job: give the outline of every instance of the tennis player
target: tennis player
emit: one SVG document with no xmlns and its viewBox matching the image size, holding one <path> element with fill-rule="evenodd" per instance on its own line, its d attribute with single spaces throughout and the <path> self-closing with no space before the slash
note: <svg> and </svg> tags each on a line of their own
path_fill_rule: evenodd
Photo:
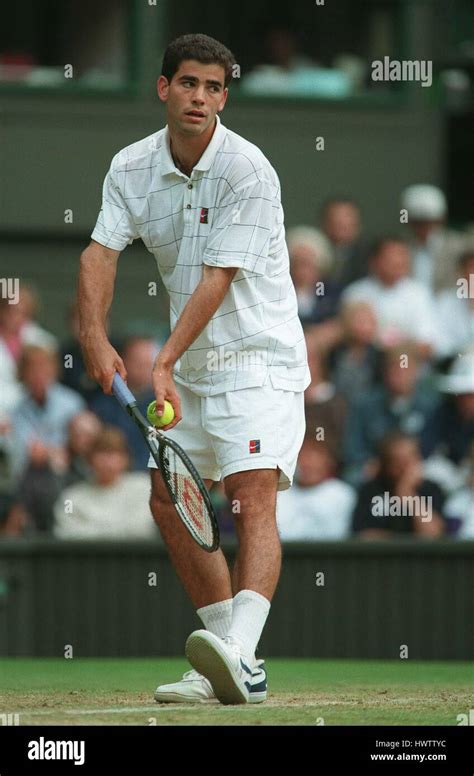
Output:
<svg viewBox="0 0 474 776">
<path fill-rule="evenodd" d="M 123 361 L 108 341 L 104 322 L 112 301 L 119 252 L 139 238 L 153 255 L 170 299 L 171 334 L 153 364 L 152 379 L 160 415 L 166 398 L 173 405 L 176 418 L 163 429 L 186 450 L 208 488 L 221 479 L 234 513 L 238 547 L 236 561 L 231 571 L 221 550 L 211 554 L 198 547 L 176 515 L 160 473 L 150 456 L 151 508 L 178 575 L 204 626 L 189 636 L 185 652 L 193 668 L 180 681 L 156 688 L 156 701 L 195 701 L 216 700 L 228 704 L 264 701 L 268 695 L 265 665 L 255 655 L 280 575 L 281 549 L 276 524 L 277 491 L 290 488 L 305 430 L 303 393 L 310 381 L 305 343 L 289 268 L 278 176 L 260 149 L 223 125 L 219 116 L 226 103 L 235 61 L 231 52 L 219 42 L 201 33 L 176 38 L 166 49 L 156 89 L 168 115 L 165 128 L 121 150 L 113 159 L 103 187 L 103 203 L 89 246 L 82 254 L 78 290 L 81 342 L 89 375 L 109 394 L 115 369 L 126 379 Z"/>
</svg>

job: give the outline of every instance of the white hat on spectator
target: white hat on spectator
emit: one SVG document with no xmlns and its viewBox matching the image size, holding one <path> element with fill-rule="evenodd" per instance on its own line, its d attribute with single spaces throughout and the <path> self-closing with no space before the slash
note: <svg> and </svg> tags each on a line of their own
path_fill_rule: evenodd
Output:
<svg viewBox="0 0 474 776">
<path fill-rule="evenodd" d="M 405 189 L 402 194 L 402 207 L 408 211 L 409 220 L 420 221 L 435 221 L 443 219 L 446 215 L 447 211 L 447 203 L 445 195 L 438 187 L 427 184 L 411 185 Z"/>
<path fill-rule="evenodd" d="M 453 363 L 448 374 L 440 379 L 439 386 L 443 392 L 453 394 L 463 394 L 474 393 L 474 351 L 469 351 L 456 359 Z"/>
</svg>

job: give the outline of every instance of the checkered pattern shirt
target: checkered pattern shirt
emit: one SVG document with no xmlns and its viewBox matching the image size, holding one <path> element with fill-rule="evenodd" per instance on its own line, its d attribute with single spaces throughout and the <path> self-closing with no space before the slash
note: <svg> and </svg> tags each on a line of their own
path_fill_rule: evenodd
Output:
<svg viewBox="0 0 474 776">
<path fill-rule="evenodd" d="M 304 390 L 310 381 L 305 342 L 297 310 L 296 294 L 290 275 L 278 176 L 264 155 L 256 146 L 224 127 L 217 115 L 215 129 L 210 142 L 189 177 L 175 166 L 170 150 L 168 127 L 121 150 L 113 159 L 103 187 L 103 204 L 91 238 L 105 246 L 119 251 L 139 237 L 155 258 L 159 273 L 170 297 L 170 324 L 172 330 L 201 278 L 203 265 L 238 268 L 224 300 L 202 332 L 175 364 L 173 377 L 199 395 L 207 396 L 230 390 L 263 385 L 268 376 L 274 387 L 297 392 Z"/>
</svg>

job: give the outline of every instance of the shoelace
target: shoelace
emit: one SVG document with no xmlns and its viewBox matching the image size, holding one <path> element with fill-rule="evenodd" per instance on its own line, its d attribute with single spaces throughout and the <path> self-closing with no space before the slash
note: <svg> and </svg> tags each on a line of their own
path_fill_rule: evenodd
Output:
<svg viewBox="0 0 474 776">
<path fill-rule="evenodd" d="M 199 672 L 194 669 L 193 669 L 186 671 L 183 675 L 183 679 L 198 679 L 205 678 Z"/>
<path fill-rule="evenodd" d="M 231 637 L 227 636 L 222 639 L 236 654 L 240 656 L 241 654 L 241 650 L 240 646 L 237 641 L 236 641 Z"/>
</svg>

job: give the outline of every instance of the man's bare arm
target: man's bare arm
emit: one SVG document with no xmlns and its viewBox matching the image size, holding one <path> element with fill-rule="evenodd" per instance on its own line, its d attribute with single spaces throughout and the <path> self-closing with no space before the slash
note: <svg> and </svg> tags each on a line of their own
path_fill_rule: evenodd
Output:
<svg viewBox="0 0 474 776">
<path fill-rule="evenodd" d="M 164 399 L 170 401 L 176 413 L 175 420 L 164 429 L 172 428 L 181 418 L 179 399 L 172 377 L 173 366 L 180 357 L 198 337 L 221 304 L 238 269 L 237 267 L 227 268 L 213 267 L 204 264 L 202 278 L 184 308 L 170 336 L 158 355 L 153 368 L 153 385 L 157 399 L 157 412 L 161 415 Z"/>
<path fill-rule="evenodd" d="M 92 240 L 90 245 L 81 253 L 77 292 L 80 331 L 79 339 L 88 374 L 101 385 L 105 393 L 110 394 L 113 377 L 117 370 L 125 380 L 126 372 L 122 359 L 109 342 L 106 327 L 107 315 L 112 304 L 117 265 L 120 252 L 101 245 Z"/>
<path fill-rule="evenodd" d="M 172 333 L 159 353 L 158 359 L 163 366 L 172 367 L 180 357 L 196 339 L 210 320 L 222 302 L 238 268 L 231 268 L 211 267 L 204 264 L 202 278 L 184 308 L 178 320 Z"/>
</svg>

